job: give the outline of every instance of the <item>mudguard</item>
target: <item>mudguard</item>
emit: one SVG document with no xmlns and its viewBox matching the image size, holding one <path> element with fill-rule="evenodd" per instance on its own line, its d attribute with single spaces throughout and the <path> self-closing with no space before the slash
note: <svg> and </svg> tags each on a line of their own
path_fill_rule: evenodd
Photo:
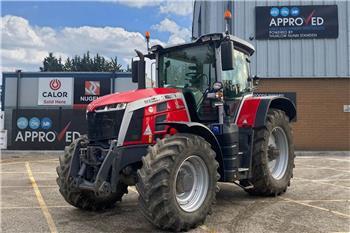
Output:
<svg viewBox="0 0 350 233">
<path fill-rule="evenodd" d="M 206 140 L 211 144 L 212 148 L 216 153 L 216 160 L 218 161 L 219 165 L 220 181 L 225 180 L 223 167 L 224 168 L 223 160 L 223 156 L 220 145 L 217 138 L 216 137 L 210 129 L 206 126 L 200 123 L 194 122 L 163 122 L 157 124 L 162 125 L 166 125 L 170 126 L 175 129 L 179 132 L 184 133 L 189 133 L 198 135 L 202 137 Z"/>
<path fill-rule="evenodd" d="M 257 128 L 265 125 L 266 117 L 269 109 L 272 108 L 279 109 L 285 112 L 288 117 L 290 121 L 295 121 L 296 117 L 296 108 L 293 102 L 287 98 L 278 96 L 269 96 L 265 97 L 250 97 L 244 100 L 243 101 L 242 106 L 238 114 L 237 119 L 237 124 L 240 128 L 243 127 L 253 127 Z"/>
</svg>

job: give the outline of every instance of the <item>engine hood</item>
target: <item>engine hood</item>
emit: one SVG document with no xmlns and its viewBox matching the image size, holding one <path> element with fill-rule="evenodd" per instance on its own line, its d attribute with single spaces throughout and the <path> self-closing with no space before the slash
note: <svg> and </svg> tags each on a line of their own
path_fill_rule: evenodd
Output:
<svg viewBox="0 0 350 233">
<path fill-rule="evenodd" d="M 150 88 L 146 89 L 141 89 L 128 91 L 106 95 L 97 99 L 90 103 L 87 107 L 87 111 L 91 112 L 92 111 L 93 111 L 98 107 L 104 106 L 117 103 L 130 103 L 134 101 L 154 96 L 159 95 L 176 93 L 179 91 L 178 90 L 170 88 Z"/>
</svg>

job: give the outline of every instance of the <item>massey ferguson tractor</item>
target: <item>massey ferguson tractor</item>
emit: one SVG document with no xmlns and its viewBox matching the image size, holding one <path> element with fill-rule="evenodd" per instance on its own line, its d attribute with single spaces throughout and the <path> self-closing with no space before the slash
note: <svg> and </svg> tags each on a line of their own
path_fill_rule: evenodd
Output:
<svg viewBox="0 0 350 233">
<path fill-rule="evenodd" d="M 138 89 L 104 96 L 88 105 L 86 114 L 88 127 L 88 133 L 73 142 L 61 157 L 57 169 L 59 190 L 67 202 L 78 208 L 86 210 L 99 210 L 113 207 L 128 191 L 127 187 L 135 185 L 139 195 L 139 207 L 144 216 L 153 224 L 162 229 L 174 231 L 188 230 L 202 224 L 211 210 L 218 189 L 218 182 L 228 182 L 236 184 L 251 195 L 270 196 L 277 196 L 285 192 L 293 175 L 294 159 L 294 148 L 290 123 L 297 116 L 294 104 L 287 98 L 276 96 L 259 97 L 253 94 L 256 81 L 249 72 L 249 57 L 255 52 L 252 45 L 226 32 L 204 35 L 190 43 L 168 47 L 152 46 L 147 54 L 136 51 L 139 59 L 132 64 L 132 80 L 138 83 Z M 146 89 L 145 58 L 155 60 L 156 79 L 152 87 Z"/>
</svg>

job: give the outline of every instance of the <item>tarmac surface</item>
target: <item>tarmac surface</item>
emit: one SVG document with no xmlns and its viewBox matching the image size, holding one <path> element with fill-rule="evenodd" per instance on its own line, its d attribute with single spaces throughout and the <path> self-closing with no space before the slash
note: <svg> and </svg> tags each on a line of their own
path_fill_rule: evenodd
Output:
<svg viewBox="0 0 350 233">
<path fill-rule="evenodd" d="M 213 213 L 207 217 L 205 224 L 189 232 L 305 232 L 350 232 L 350 156 L 309 153 L 296 158 L 296 166 L 291 185 L 287 192 L 280 197 L 262 198 L 250 196 L 238 187 L 232 184 L 220 183 L 221 189 L 217 196 L 217 202 L 213 209 Z M 115 208 L 104 212 L 87 212 L 79 210 L 66 203 L 59 193 L 56 183 L 56 173 L 55 168 L 58 163 L 58 152 L 38 155 L 32 154 L 12 153 L 3 157 L 0 163 L 1 189 L 1 232 L 75 232 L 161 232 L 150 224 L 141 214 L 138 208 L 137 199 L 138 195 L 134 187 L 129 187 L 129 194 L 123 197 L 123 202 L 117 204 Z"/>
</svg>

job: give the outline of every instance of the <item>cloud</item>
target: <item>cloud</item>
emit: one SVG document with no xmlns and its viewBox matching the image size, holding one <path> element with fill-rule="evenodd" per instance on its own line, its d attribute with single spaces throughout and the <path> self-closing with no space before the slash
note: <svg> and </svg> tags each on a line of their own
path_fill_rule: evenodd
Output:
<svg viewBox="0 0 350 233">
<path fill-rule="evenodd" d="M 144 36 L 138 32 L 131 32 L 119 27 L 92 27 L 88 26 L 76 27 L 67 27 L 60 29 L 55 29 L 48 27 L 31 26 L 26 19 L 15 16 L 8 15 L 1 18 L 0 28 L 1 28 L 2 45 L 1 49 L 2 71 L 13 71 L 16 69 L 21 69 L 27 71 L 38 71 L 43 59 L 47 56 L 49 52 L 53 52 L 56 56 L 60 56 L 64 59 L 71 57 L 77 54 L 81 55 L 89 50 L 92 54 L 98 53 L 107 58 L 117 56 L 119 60 L 125 67 L 135 55 L 134 49 L 146 52 L 146 45 Z M 162 41 L 153 38 L 150 43 L 165 45 Z"/>
<path fill-rule="evenodd" d="M 159 9 L 160 13 L 165 14 L 173 14 L 183 16 L 187 16 L 192 14 L 193 10 L 193 1 L 191 0 L 160 0 L 117 0 L 116 2 L 130 7 L 134 7 L 139 8 L 146 7 L 159 6 Z"/>
<path fill-rule="evenodd" d="M 181 27 L 175 22 L 167 18 L 163 20 L 158 24 L 152 26 L 152 29 L 156 30 L 160 32 L 168 32 L 171 34 L 167 43 L 173 45 L 173 44 L 177 44 L 184 43 L 189 41 L 191 37 L 191 31 L 189 28 L 185 28 Z"/>
<path fill-rule="evenodd" d="M 160 5 L 160 12 L 169 14 L 170 13 L 178 15 L 183 16 L 191 15 L 193 11 L 193 1 L 166 1 L 166 2 Z"/>
</svg>

